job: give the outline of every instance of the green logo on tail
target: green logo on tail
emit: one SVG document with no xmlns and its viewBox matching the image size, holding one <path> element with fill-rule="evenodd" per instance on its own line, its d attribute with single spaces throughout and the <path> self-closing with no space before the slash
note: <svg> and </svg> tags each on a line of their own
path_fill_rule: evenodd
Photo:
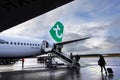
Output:
<svg viewBox="0 0 120 80">
<path fill-rule="evenodd" d="M 61 22 L 56 22 L 56 24 L 51 28 L 50 33 L 53 38 L 56 42 L 62 42 L 63 31 L 64 27 Z"/>
</svg>

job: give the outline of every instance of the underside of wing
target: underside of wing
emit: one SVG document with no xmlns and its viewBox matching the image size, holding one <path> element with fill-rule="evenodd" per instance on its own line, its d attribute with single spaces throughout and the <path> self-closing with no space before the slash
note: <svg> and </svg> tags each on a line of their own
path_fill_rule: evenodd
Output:
<svg viewBox="0 0 120 80">
<path fill-rule="evenodd" d="M 0 27 L 0 32 L 12 27 L 28 20 L 38 16 L 47 12 L 54 9 L 67 3 L 72 1 L 74 0 L 0 0 L 0 25 L 1 29 Z"/>
</svg>

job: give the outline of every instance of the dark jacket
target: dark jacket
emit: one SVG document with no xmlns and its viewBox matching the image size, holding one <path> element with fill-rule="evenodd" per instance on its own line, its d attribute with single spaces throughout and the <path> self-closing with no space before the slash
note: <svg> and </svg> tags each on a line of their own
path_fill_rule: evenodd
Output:
<svg viewBox="0 0 120 80">
<path fill-rule="evenodd" d="M 100 56 L 100 59 L 98 61 L 98 65 L 103 66 L 105 66 L 106 63 L 103 56 Z"/>
</svg>

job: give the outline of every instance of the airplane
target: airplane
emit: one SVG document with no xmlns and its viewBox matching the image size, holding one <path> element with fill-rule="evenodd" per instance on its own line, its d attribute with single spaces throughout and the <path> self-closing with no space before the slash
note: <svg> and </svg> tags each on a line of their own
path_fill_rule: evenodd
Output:
<svg viewBox="0 0 120 80">
<path fill-rule="evenodd" d="M 89 37 L 73 40 L 62 42 L 64 28 L 63 24 L 59 21 L 58 20 L 48 32 L 46 36 L 45 34 L 44 40 L 43 38 L 38 39 L 34 38 L 30 38 L 24 37 L 21 38 L 21 36 L 8 36 L 1 34 L 0 35 L 0 58 L 21 58 L 32 57 L 34 56 L 46 54 L 53 50 L 53 49 L 58 48 L 62 49 L 63 45 L 79 41 L 85 40 L 91 38 Z M 46 51 L 46 48 L 50 48 L 50 50 L 48 51 Z"/>
<path fill-rule="evenodd" d="M 55 28 L 51 28 L 51 29 L 48 34 L 49 37 L 45 39 L 39 38 L 41 39 L 24 38 L 13 36 L 9 36 L 1 34 L 0 35 L 0 59 L 11 58 L 24 58 L 33 56 L 40 55 L 51 52 L 54 52 L 58 54 L 55 50 L 59 49 L 60 50 L 64 44 L 66 44 L 82 40 L 89 39 L 87 38 L 79 39 L 70 41 L 62 42 L 63 30 L 64 26 L 63 28 L 58 27 L 62 25 L 60 22 L 58 22 L 56 23 L 57 27 Z M 75 0 L 59 0 L 61 1 L 55 0 L 50 0 L 46 2 L 45 0 L 19 0 L 15 1 L 11 0 L 3 0 L 1 1 L 0 2 L 0 27 L 1 25 L 0 32 L 1 32 L 7 29 L 17 25 L 28 20 L 38 16 L 56 8 Z M 52 48 L 51 49 L 51 51 L 46 51 L 44 50 L 48 47 Z M 71 62 L 72 61 L 67 58 L 67 60 Z M 64 55 L 63 57 L 65 57 Z"/>
</svg>

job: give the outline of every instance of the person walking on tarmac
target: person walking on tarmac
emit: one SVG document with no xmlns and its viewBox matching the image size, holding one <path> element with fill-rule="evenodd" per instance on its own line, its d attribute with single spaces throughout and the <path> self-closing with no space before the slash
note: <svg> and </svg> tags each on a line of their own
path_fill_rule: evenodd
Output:
<svg viewBox="0 0 120 80">
<path fill-rule="evenodd" d="M 24 66 L 24 58 L 21 59 L 22 63 L 22 69 Z"/>
<path fill-rule="evenodd" d="M 98 61 L 98 64 L 101 68 L 101 72 L 103 72 L 103 67 L 104 69 L 107 74 L 107 71 L 105 67 L 105 65 L 106 63 L 104 58 L 101 54 L 100 57 Z"/>
</svg>

